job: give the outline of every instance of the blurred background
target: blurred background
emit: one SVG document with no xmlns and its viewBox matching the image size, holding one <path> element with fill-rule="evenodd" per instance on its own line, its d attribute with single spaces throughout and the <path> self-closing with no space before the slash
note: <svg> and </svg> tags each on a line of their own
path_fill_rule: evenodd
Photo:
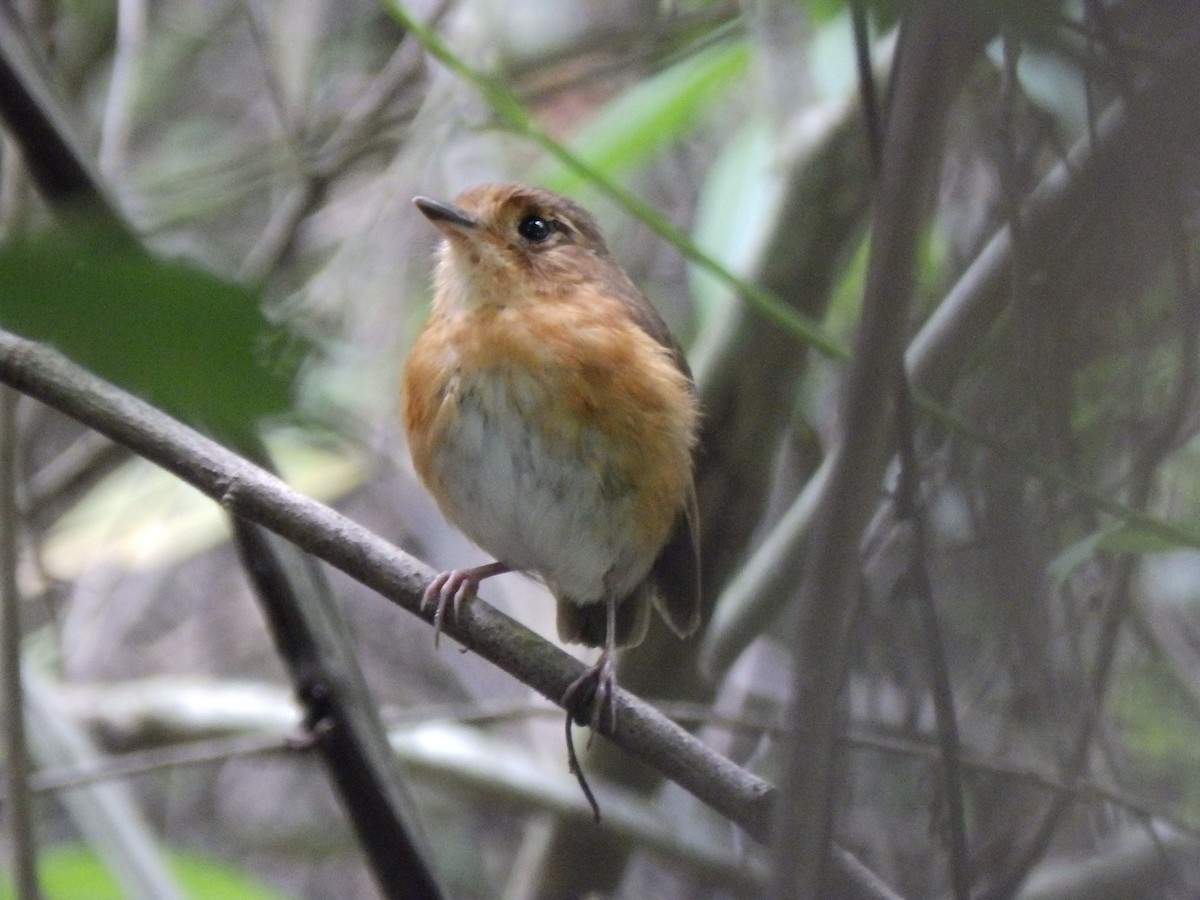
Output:
<svg viewBox="0 0 1200 900">
<path fill-rule="evenodd" d="M 822 462 L 842 436 L 841 406 L 867 266 L 873 178 L 851 13 L 857 14 L 884 105 L 901 3 L 667 0 L 289 0 L 14 2 L 100 180 L 159 262 L 127 264 L 103 251 L 39 246 L 52 221 L 12 140 L 0 145 L 0 318 L 219 436 L 259 426 L 285 478 L 438 569 L 487 559 L 441 517 L 413 474 L 397 418 L 399 366 L 427 311 L 434 231 L 409 203 L 415 193 L 447 199 L 478 181 L 518 179 L 565 192 L 595 212 L 616 256 L 687 347 L 706 415 L 698 465 L 706 608 L 700 636 L 681 643 L 660 626 L 622 661 L 621 682 L 766 780 L 780 781 L 806 540 L 821 502 Z M 1200 7 L 1182 0 L 1074 0 L 1037 6 L 978 0 L 982 48 L 956 73 L 933 202 L 913 187 L 924 217 L 906 363 L 920 402 L 914 427 L 922 538 L 895 512 L 896 464 L 869 498 L 837 745 L 834 837 L 904 897 L 949 896 L 951 844 L 930 655 L 944 656 L 955 703 L 973 897 L 1193 897 L 1200 889 L 1200 533 L 1197 383 Z M 301 723 L 289 684 L 217 506 L 163 472 L 50 409 L 6 394 L 0 423 L 15 460 L 0 476 L 17 516 L 1 524 L 18 551 L 15 569 L 38 851 L 48 897 L 136 897 L 137 870 L 157 872 L 142 896 L 352 898 L 381 896 L 318 759 L 288 740 Z M 503 672 L 445 640 L 437 651 L 428 626 L 332 570 L 332 589 L 430 840 L 433 867 L 452 897 L 750 897 L 763 893 L 769 854 L 699 802 L 598 739 L 583 755 L 606 814 L 594 827 L 567 765 L 558 710 Z M 553 640 L 553 605 L 544 589 L 518 574 L 487 581 L 483 598 Z M 86 775 L 120 764 L 121 778 Z"/>
</svg>

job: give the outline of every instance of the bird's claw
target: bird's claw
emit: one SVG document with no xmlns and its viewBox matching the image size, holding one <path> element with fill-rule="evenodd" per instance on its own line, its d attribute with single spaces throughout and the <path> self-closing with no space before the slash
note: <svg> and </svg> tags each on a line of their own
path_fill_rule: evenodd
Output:
<svg viewBox="0 0 1200 900">
<path fill-rule="evenodd" d="M 452 616 L 457 619 L 460 607 L 477 595 L 480 580 L 473 570 L 449 570 L 438 574 L 433 578 L 423 594 L 420 610 L 425 613 L 430 607 L 435 607 L 433 620 L 435 649 L 437 646 L 448 606 Z"/>
<path fill-rule="evenodd" d="M 609 652 L 603 651 L 599 660 L 569 685 L 562 698 L 562 704 L 578 725 L 589 725 L 593 731 L 610 734 L 616 730 L 617 716 L 615 695 L 616 689 L 616 670 L 615 661 Z"/>
</svg>

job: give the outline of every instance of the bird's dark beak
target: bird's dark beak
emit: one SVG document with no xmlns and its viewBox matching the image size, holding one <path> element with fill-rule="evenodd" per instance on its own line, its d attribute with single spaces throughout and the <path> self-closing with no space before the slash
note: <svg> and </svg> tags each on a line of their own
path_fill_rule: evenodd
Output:
<svg viewBox="0 0 1200 900">
<path fill-rule="evenodd" d="M 451 204 L 421 196 L 417 196 L 413 200 L 415 205 L 425 217 L 429 219 L 434 226 L 444 233 L 477 229 L 479 221 L 460 208 Z"/>
</svg>

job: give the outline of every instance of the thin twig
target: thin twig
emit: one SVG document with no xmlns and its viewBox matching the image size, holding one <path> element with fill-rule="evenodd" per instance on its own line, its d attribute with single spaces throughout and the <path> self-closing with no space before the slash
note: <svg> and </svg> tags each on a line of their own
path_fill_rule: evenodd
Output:
<svg viewBox="0 0 1200 900">
<path fill-rule="evenodd" d="M 37 43 L 10 2 L 0 2 L 0 85 L 0 116 L 7 126 L 6 131 L 20 147 L 24 164 L 44 197 L 52 203 L 87 203 L 97 212 L 110 218 L 117 231 L 123 226 L 124 220 L 101 186 L 101 181 L 72 138 L 63 104 L 37 50 Z"/>
<path fill-rule="evenodd" d="M 1200 534 L 1152 518 L 1048 464 L 1021 455 L 1000 440 L 973 428 L 944 405 L 960 371 L 1007 307 L 1011 294 L 1015 241 L 1009 225 L 999 229 L 940 302 L 906 350 L 907 373 L 920 411 L 961 437 L 988 447 L 1013 464 L 1069 490 L 1092 506 L 1159 537 L 1186 546 L 1200 547 Z M 1126 102 L 1118 101 L 1105 108 L 1096 125 L 1096 140 L 1082 137 L 1026 198 L 1021 211 L 1025 266 L 1036 271 L 1048 266 L 1060 254 L 1082 223 L 1097 215 L 1128 215 L 1126 208 L 1114 204 L 1102 188 L 1114 161 L 1134 152 L 1144 132 L 1130 116 Z M 727 606 L 738 608 L 737 621 L 706 634 L 705 669 L 722 673 L 761 629 L 760 623 L 775 620 L 783 598 L 792 597 L 791 586 L 799 577 L 805 548 L 820 510 L 828 503 L 828 459 L 794 504 L 726 589 L 718 614 Z M 1162 82 L 1145 86 L 1139 96 L 1148 97 Z"/>
<path fill-rule="evenodd" d="M 852 0 L 850 7 L 852 19 L 854 44 L 860 103 L 862 107 L 868 147 L 873 175 L 877 178 L 882 158 L 883 129 L 871 57 L 869 27 L 866 10 L 862 0 Z"/>
<path fill-rule="evenodd" d="M 843 431 L 833 456 L 825 502 L 812 533 L 800 597 L 801 616 L 795 636 L 793 690 L 788 719 L 796 728 L 785 757 L 786 801 L 778 818 L 773 897 L 809 900 L 819 895 L 831 827 L 837 718 L 846 663 L 849 627 L 857 594 L 858 552 L 863 532 L 878 499 L 884 468 L 893 443 L 894 380 L 902 358 L 908 315 L 913 295 L 917 248 L 941 155 L 944 121 L 961 78 L 985 36 L 961 11 L 944 2 L 917 5 L 902 25 L 897 48 L 898 59 L 883 164 L 876 192 L 861 324 L 843 410 Z"/>
<path fill-rule="evenodd" d="M 920 494 L 921 475 L 916 453 L 915 428 L 910 387 L 901 355 L 896 364 L 896 425 L 899 471 L 894 507 L 896 522 L 908 524 L 912 539 L 906 584 L 917 605 L 925 643 L 940 749 L 943 790 L 949 824 L 951 881 L 957 900 L 968 900 L 972 878 L 965 815 L 960 743 L 955 705 L 948 664 L 937 616 L 932 583 L 928 569 L 929 549 Z M 874 179 L 878 178 L 883 152 L 883 134 L 870 59 L 866 14 L 860 2 L 851 2 L 860 97 L 863 106 Z"/>
<path fill-rule="evenodd" d="M 355 154 L 365 135 L 371 132 L 383 111 L 422 71 L 417 45 L 402 36 L 399 44 L 382 68 L 340 118 L 338 124 L 314 155 L 316 169 L 321 172 L 330 173 L 339 169 Z M 436 27 L 450 10 L 453 0 L 440 0 L 426 22 L 429 27 Z"/>
<path fill-rule="evenodd" d="M 83 433 L 31 474 L 28 484 L 26 501 L 29 508 L 26 512 L 35 512 L 58 506 L 64 499 L 101 476 L 129 458 L 128 451 L 95 432 L 88 431 Z"/>
<path fill-rule="evenodd" d="M 434 611 L 421 609 L 421 597 L 433 572 L 374 534 L 327 507 L 301 495 L 236 454 L 197 433 L 158 410 L 83 370 L 52 349 L 0 330 L 0 380 L 107 435 L 173 473 L 217 501 L 231 514 L 263 525 L 429 622 Z M 610 739 L 631 754 L 641 758 L 760 839 L 767 837 L 774 788 L 719 755 L 638 699 L 619 688 L 615 699 L 620 726 Z M 583 671 L 583 664 L 482 601 L 467 604 L 444 628 L 446 634 L 556 702 Z"/>
<path fill-rule="evenodd" d="M 256 283 L 264 281 L 272 270 L 293 248 L 302 223 L 324 198 L 330 182 L 345 169 L 357 154 L 370 146 L 371 138 L 383 125 L 382 112 L 404 88 L 415 82 L 421 70 L 419 55 L 413 42 L 402 39 L 380 72 L 339 120 L 333 133 L 315 150 L 306 146 L 305 136 L 293 124 L 275 73 L 266 56 L 263 29 L 255 14 L 250 12 L 251 26 L 282 127 L 290 161 L 300 177 L 276 207 L 262 232 L 240 264 L 237 275 L 239 282 Z M 436 24 L 450 8 L 451 0 L 442 0 L 430 18 L 430 24 Z"/>
<path fill-rule="evenodd" d="M 327 180 L 306 175 L 286 193 L 283 200 L 274 207 L 271 217 L 255 242 L 242 260 L 237 271 L 237 281 L 247 284 L 258 284 L 264 281 L 293 246 L 301 225 L 318 204 Z"/>
<path fill-rule="evenodd" d="M 0 330 L 0 380 L 107 436 L 176 475 L 219 503 L 233 516 L 264 526 L 431 624 L 433 610 L 422 609 L 422 597 L 434 572 L 376 535 L 333 510 L 298 493 L 272 475 L 137 398 L 87 372 L 51 348 Z M 768 838 L 776 791 L 775 787 L 731 762 L 620 687 L 613 698 L 620 725 L 608 738 L 632 756 L 638 757 L 759 840 Z M 445 624 L 445 633 L 556 703 L 584 669 L 583 664 L 478 598 Z M 867 897 L 862 866 L 847 863 L 854 858 L 842 851 L 833 857 L 833 877 L 839 885 L 860 886 Z"/>
<path fill-rule="evenodd" d="M 113 180 L 125 162 L 131 123 L 131 113 L 139 86 L 137 77 L 146 31 L 146 0 L 120 0 L 117 4 L 117 26 L 112 68 L 101 127 L 101 134 L 98 155 L 98 166 L 105 179 Z"/>
<path fill-rule="evenodd" d="M 920 472 L 916 454 L 912 401 L 906 378 L 902 370 L 898 376 L 900 387 L 897 412 L 897 429 L 900 465 L 895 507 L 897 521 L 908 524 L 913 539 L 907 574 L 908 587 L 916 604 L 925 645 L 940 753 L 939 761 L 949 830 L 951 883 L 957 900 L 969 899 L 972 878 L 966 821 L 962 769 L 962 751 L 957 722 L 957 714 L 946 651 L 938 621 L 932 581 L 928 570 L 929 546 L 923 507 L 920 497 Z"/>
<path fill-rule="evenodd" d="M 31 788 L 36 792 L 53 792 L 103 781 L 126 779 L 180 766 L 210 765 L 242 757 L 276 753 L 292 753 L 305 749 L 295 741 L 272 734 L 260 735 L 253 734 L 227 738 L 206 740 L 197 744 L 172 745 L 107 757 L 100 763 L 85 767 L 63 767 L 41 770 L 31 777 Z"/>
<path fill-rule="evenodd" d="M 7 799 L 7 822 L 11 845 L 11 864 L 15 873 L 17 900 L 36 900 L 41 896 L 37 873 L 37 850 L 29 782 L 30 766 L 27 746 L 21 670 L 21 600 L 17 577 L 19 554 L 19 507 L 17 499 L 18 466 L 16 408 L 21 395 L 8 388 L 0 388 L 0 675 L 2 679 Z"/>
<path fill-rule="evenodd" d="M 187 722 L 176 723 L 154 697 L 165 692 L 194 694 L 198 686 L 189 679 L 172 689 L 172 679 L 155 679 L 148 682 L 133 680 L 124 685 L 97 686 L 100 691 L 131 692 L 145 700 L 145 709 L 117 704 L 119 724 L 108 724 L 107 704 L 86 685 L 66 685 L 69 711 L 91 730 L 106 733 L 118 732 L 127 740 L 126 722 L 131 718 L 157 734 L 167 734 L 180 743 L 124 753 L 86 767 L 62 767 L 34 772 L 30 780 L 34 792 L 54 791 L 110 779 L 134 777 L 181 765 L 205 765 L 243 756 L 303 750 L 280 722 L 293 718 L 299 723 L 299 711 L 292 699 L 274 685 L 269 686 L 292 716 L 264 712 L 260 720 L 239 716 L 236 723 L 223 724 L 193 707 L 197 696 L 189 696 Z M 1081 779 L 1071 783 L 1036 768 L 964 754 L 962 768 L 978 775 L 1024 782 L 1047 791 L 1072 797 L 1077 802 L 1108 804 L 1138 819 L 1162 823 L 1200 844 L 1200 824 L 1189 822 L 1117 789 Z M 561 717 L 562 711 L 545 703 L 530 701 L 444 703 L 382 710 L 381 714 L 393 739 L 432 723 L 451 722 L 462 725 L 486 726 L 538 718 Z M 667 700 L 651 702 L 673 721 L 689 727 L 700 726 L 782 740 L 788 733 L 771 714 L 722 715 L 709 705 Z M 935 742 L 918 736 L 894 735 L 868 726 L 838 738 L 849 749 L 925 761 L 937 766 L 942 752 Z M 227 709 L 229 701 L 221 696 L 220 684 L 205 684 L 202 690 L 214 712 Z M 244 732 L 227 737 L 230 727 Z M 241 683 L 234 689 L 239 695 L 246 689 Z M 82 689 L 82 695 L 71 701 L 71 695 Z"/>
<path fill-rule="evenodd" d="M 312 558 L 301 554 L 295 546 L 234 513 L 232 523 L 234 542 L 243 568 L 267 620 L 277 651 L 288 669 L 297 699 L 303 708 L 307 742 L 321 755 L 382 893 L 396 900 L 438 900 L 445 896 L 434 875 L 429 844 L 406 783 L 392 767 L 390 750 L 374 707 L 364 701 L 367 691 L 325 577 Z"/>
<path fill-rule="evenodd" d="M 277 119 L 277 123 L 283 132 L 285 145 L 292 153 L 302 144 L 302 129 L 299 123 L 302 118 L 301 111 L 293 109 L 273 56 L 269 22 L 264 21 L 268 14 L 262 4 L 251 2 L 242 8 L 250 37 L 256 52 L 256 57 L 264 83 L 266 95 Z"/>
</svg>

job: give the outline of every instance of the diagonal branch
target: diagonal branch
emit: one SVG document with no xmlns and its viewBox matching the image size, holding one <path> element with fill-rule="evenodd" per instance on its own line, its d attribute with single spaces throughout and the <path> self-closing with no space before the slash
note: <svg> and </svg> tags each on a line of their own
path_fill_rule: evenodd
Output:
<svg viewBox="0 0 1200 900">
<path fill-rule="evenodd" d="M 232 515 L 263 526 L 336 567 L 412 613 L 430 621 L 433 613 L 421 611 L 421 595 L 432 571 L 346 517 L 292 490 L 277 478 L 142 401 L 88 373 L 51 348 L 6 332 L 0 332 L 0 380 L 93 428 L 176 475 L 218 502 Z M 635 697 L 621 691 L 617 697 L 619 729 L 611 739 L 630 753 L 639 756 L 760 839 L 766 836 L 773 787 L 720 756 Z M 487 604 L 476 601 L 443 627 L 446 634 L 556 702 L 582 671 L 582 664 Z"/>
<path fill-rule="evenodd" d="M 54 206 L 88 205 L 91 212 L 104 216 L 116 230 L 130 236 L 122 216 L 72 135 L 68 116 L 54 88 L 52 79 L 34 48 L 35 44 L 10 2 L 0 2 L 0 115 L 9 133 L 21 148 L 24 162 L 47 201 Z"/>
<path fill-rule="evenodd" d="M 383 732 L 321 572 L 288 543 L 259 535 L 249 525 L 235 529 L 235 541 L 273 628 L 273 636 L 291 670 L 293 683 L 309 714 L 309 724 L 322 723 L 325 739 L 317 744 L 381 888 L 390 898 L 435 898 L 441 896 L 426 858 L 407 792 L 394 769 Z M 20 20 L 7 3 L 0 3 L 0 118 L 19 145 L 35 184 L 53 211 L 61 217 L 82 208 L 91 214 L 88 226 L 100 225 L 139 254 L 146 252 L 76 144 L 50 78 Z M 241 447 L 251 454 L 260 450 L 248 435 L 243 435 Z"/>
<path fill-rule="evenodd" d="M 432 624 L 432 611 L 421 611 L 421 599 L 432 570 L 339 513 L 300 494 L 274 476 L 139 399 L 89 373 L 49 347 L 0 330 L 0 381 L 87 425 L 174 474 L 218 502 L 233 516 L 265 527 Z M 769 835 L 776 790 L 772 785 L 735 765 L 630 693 L 617 689 L 618 729 L 608 737 L 618 746 L 641 759 L 761 841 Z M 583 664 L 484 602 L 474 601 L 443 627 L 445 633 L 556 703 L 582 671 Z M 832 856 L 833 884 L 844 897 L 884 898 L 893 896 L 851 855 L 839 849 Z"/>
</svg>

